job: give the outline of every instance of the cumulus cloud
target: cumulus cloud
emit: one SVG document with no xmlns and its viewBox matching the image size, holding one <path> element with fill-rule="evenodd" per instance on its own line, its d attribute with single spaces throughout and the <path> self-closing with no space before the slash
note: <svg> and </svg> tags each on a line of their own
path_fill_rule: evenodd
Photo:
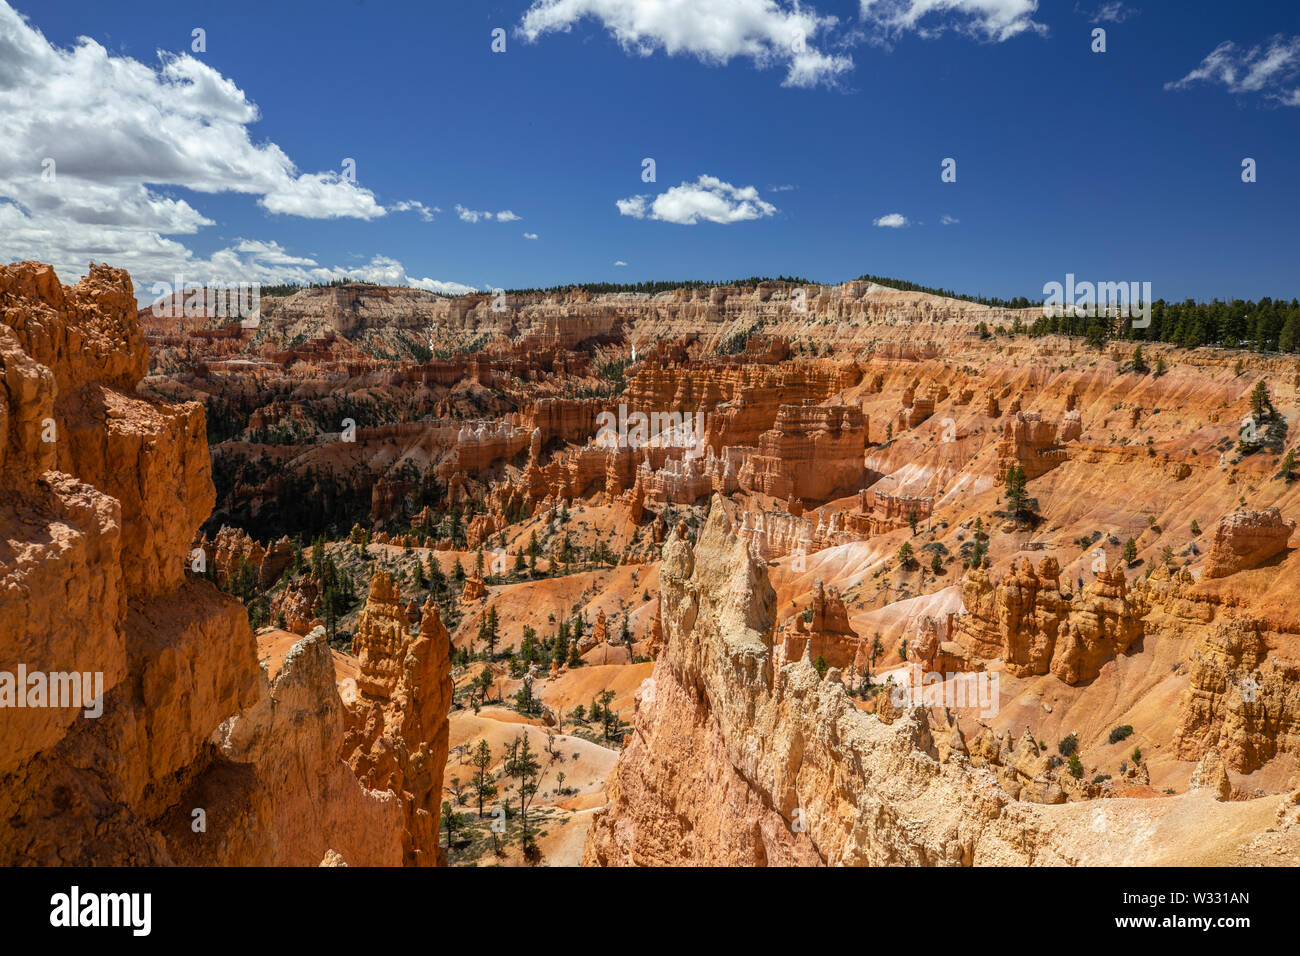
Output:
<svg viewBox="0 0 1300 956">
<path fill-rule="evenodd" d="M 625 267 L 629 264 L 622 260 L 618 260 L 614 262 L 614 267 Z"/>
<path fill-rule="evenodd" d="M 321 283 L 347 278 L 394 286 L 409 286 L 452 295 L 475 291 L 474 287 L 460 283 L 410 276 L 400 261 L 378 254 L 365 262 L 346 266 L 321 264 L 311 257 L 294 255 L 275 241 L 241 239 L 206 258 L 195 257 L 177 243 L 171 249 L 159 250 L 149 264 L 139 265 L 133 261 L 124 262 L 117 256 L 93 255 L 96 259 L 122 265 L 131 270 L 138 300 L 148 302 L 165 293 L 180 280 L 186 285 L 220 284 L 244 282 L 266 285 L 288 283 L 308 284 Z M 0 204 L 0 230 L 4 230 L 8 208 Z M 155 286 L 159 283 L 168 285 L 166 290 Z M 151 263 L 166 262 L 165 268 Z M 61 274 L 60 279 L 68 282 L 68 276 Z"/>
<path fill-rule="evenodd" d="M 270 213 L 316 219 L 345 218 L 373 220 L 389 211 L 341 169 L 303 173 L 275 142 L 253 143 L 247 126 L 261 118 L 258 108 L 233 81 L 192 56 L 160 53 L 157 68 L 110 52 L 91 38 L 80 38 L 72 49 L 57 48 L 4 1 L 0 0 L 0 116 L 4 116 L 4 135 L 0 140 L 0 261 L 31 257 L 51 262 L 66 280 L 82 274 L 92 258 L 127 268 L 142 288 L 180 273 L 218 281 L 318 281 L 339 275 L 333 268 L 290 255 L 273 243 L 245 240 L 200 259 L 172 236 L 191 235 L 216 224 L 185 199 L 167 192 L 170 186 L 202 195 L 233 193 L 252 197 Z M 391 208 L 429 213 L 422 204 L 408 200 Z"/>
<path fill-rule="evenodd" d="M 961 221 L 958 218 L 945 214 L 941 216 L 940 221 L 942 225 L 948 225 L 957 224 Z"/>
<path fill-rule="evenodd" d="M 860 0 L 861 19 L 886 34 L 895 36 L 911 31 L 925 37 L 933 37 L 950 30 L 991 42 L 1001 42 L 1025 32 L 1046 33 L 1046 26 L 1032 19 L 1038 9 L 1038 0 Z"/>
<path fill-rule="evenodd" d="M 536 233 L 524 232 L 523 235 L 524 239 L 534 240 L 538 239 L 538 235 Z"/>
<path fill-rule="evenodd" d="M 889 228 L 901 228 L 909 225 L 909 221 L 906 217 L 899 213 L 890 213 L 873 220 L 873 224 L 878 227 Z"/>
<path fill-rule="evenodd" d="M 1258 94 L 1269 100 L 1295 107 L 1300 106 L 1300 36 L 1276 35 L 1266 42 L 1244 51 L 1231 41 L 1222 42 L 1194 69 L 1182 78 L 1165 84 L 1165 90 L 1184 90 L 1199 82 L 1221 85 L 1234 94 Z"/>
<path fill-rule="evenodd" d="M 479 291 L 474 287 L 459 283 L 442 281 L 427 278 L 415 279 L 408 276 L 405 284 L 427 291 L 448 295 L 461 295 L 471 292 Z"/>
<path fill-rule="evenodd" d="M 694 183 L 684 182 L 656 196 L 639 195 L 615 201 L 620 214 L 638 219 L 646 218 L 684 225 L 693 225 L 702 220 L 722 224 L 726 224 L 772 216 L 777 210 L 775 206 L 761 199 L 755 186 L 736 187 L 713 176 L 701 175 Z"/>
<path fill-rule="evenodd" d="M 571 31 L 576 23 L 588 18 L 599 22 L 626 52 L 647 57 L 661 51 L 671 56 L 686 55 L 712 65 L 723 65 L 738 57 L 751 60 L 757 68 L 785 67 L 783 86 L 808 88 L 822 84 L 833 85 L 837 78 L 854 66 L 851 57 L 817 48 L 818 37 L 827 38 L 839 19 L 821 15 L 797 2 L 786 5 L 770 0 L 535 0 L 525 13 L 517 32 L 530 43 L 549 33 Z"/>
<path fill-rule="evenodd" d="M 494 213 L 490 211 L 481 211 L 469 209 L 457 203 L 455 208 L 460 219 L 465 222 L 476 223 L 480 221 L 493 221 L 508 222 L 517 221 L 522 218 L 509 210 L 505 210 Z"/>
</svg>

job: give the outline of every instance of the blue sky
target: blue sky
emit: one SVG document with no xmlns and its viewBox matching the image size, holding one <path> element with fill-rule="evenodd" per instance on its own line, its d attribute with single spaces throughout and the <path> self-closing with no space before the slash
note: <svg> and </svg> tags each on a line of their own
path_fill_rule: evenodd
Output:
<svg viewBox="0 0 1300 956">
<path fill-rule="evenodd" d="M 25 25 L 0 1 L 0 51 L 33 69 L 0 68 L 0 120 L 22 129 L 0 141 L 0 259 L 44 258 L 80 273 L 89 257 L 131 267 L 139 287 L 189 263 L 186 278 L 308 278 L 344 273 L 387 281 L 518 287 L 578 282 L 797 274 L 828 283 L 872 272 L 982 295 L 1038 295 L 1044 283 L 1065 278 L 1151 281 L 1157 298 L 1300 296 L 1300 37 L 1300 7 L 1262 2 L 1055 2 L 1020 0 L 887 0 L 789 5 L 763 0 L 699 0 L 685 10 L 624 0 L 548 0 L 493 3 L 264 2 L 99 4 L 78 0 L 8 0 Z M 804 47 L 823 58 L 793 62 L 783 36 L 790 25 L 811 25 Z M 84 70 L 68 66 L 82 36 L 105 48 L 100 62 L 83 50 Z M 56 161 L 56 183 L 35 183 L 46 156 Z M 336 179 L 344 157 L 356 159 L 356 184 Z M 176 76 L 148 86 L 166 59 L 181 65 Z M 456 208 L 518 216 L 464 221 Z M 630 21 L 640 32 L 622 45 L 610 30 Z M 957 182 L 940 182 L 941 160 L 957 160 Z M 693 209 L 734 221 L 681 223 Z M 1257 182 L 1242 183 L 1241 161 L 1257 160 Z M 1091 52 L 1093 28 L 1106 29 L 1106 53 Z M 77 139 L 49 128 L 67 111 Z M 507 31 L 505 53 L 491 52 L 493 28 Z M 701 62 L 699 48 L 731 56 L 725 64 Z M 642 158 L 655 159 L 656 182 L 642 182 Z M 191 52 L 193 28 L 206 30 L 206 51 Z M 522 26 L 552 25 L 530 42 Z M 242 127 L 248 147 L 226 153 Z M 117 102 L 139 97 L 118 122 Z M 291 173 L 267 167 L 272 152 Z M 875 225 L 892 214 L 908 225 Z M 151 128 L 157 112 L 175 121 Z M 766 66 L 738 49 L 763 52 Z"/>
</svg>

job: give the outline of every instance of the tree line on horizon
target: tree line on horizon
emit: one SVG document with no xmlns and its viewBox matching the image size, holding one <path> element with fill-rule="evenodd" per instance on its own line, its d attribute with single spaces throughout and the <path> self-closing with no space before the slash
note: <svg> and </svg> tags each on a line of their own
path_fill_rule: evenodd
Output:
<svg viewBox="0 0 1300 956">
<path fill-rule="evenodd" d="M 1204 303 L 1189 299 L 1179 302 L 1154 301 L 1151 306 L 1150 326 L 1135 329 L 1129 319 L 1109 316 L 1043 316 L 1026 326 L 1018 318 L 1010 331 L 1035 336 L 1054 334 L 1086 338 L 1090 345 L 1100 346 L 1112 339 L 1141 342 L 1159 342 L 1187 348 L 1210 346 L 1259 352 L 1294 353 L 1300 351 L 1300 301 L 1294 298 L 1289 301 L 1265 297 L 1257 301 L 1238 299 L 1228 302 L 1217 299 Z"/>
</svg>

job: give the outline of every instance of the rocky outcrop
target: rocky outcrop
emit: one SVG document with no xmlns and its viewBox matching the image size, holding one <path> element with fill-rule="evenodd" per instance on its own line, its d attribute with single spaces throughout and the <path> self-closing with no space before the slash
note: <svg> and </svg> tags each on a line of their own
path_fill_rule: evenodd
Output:
<svg viewBox="0 0 1300 956">
<path fill-rule="evenodd" d="M 315 577 L 309 576 L 301 581 L 291 581 L 273 602 L 271 609 L 273 617 L 280 621 L 285 629 L 295 634 L 306 635 L 315 627 L 319 626 L 323 623 L 316 614 L 320 589 Z"/>
<path fill-rule="evenodd" d="M 146 365 L 130 281 L 124 272 L 96 265 L 77 287 L 62 287 L 49 266 L 22 263 L 0 268 L 0 489 L 0 622 L 0 657 L 6 671 L 77 675 L 78 706 L 5 708 L 0 743 L 0 859 L 4 862 L 167 862 L 170 856 L 158 820 L 191 780 L 212 764 L 208 738 L 224 719 L 256 699 L 257 661 L 243 608 L 185 572 L 189 542 L 213 499 L 199 405 L 167 407 L 133 396 Z"/>
<path fill-rule="evenodd" d="M 590 631 L 585 633 L 577 639 L 577 645 L 580 653 L 585 653 L 602 645 L 608 643 L 608 628 L 606 616 L 604 610 L 600 609 L 597 613 L 595 624 Z"/>
<path fill-rule="evenodd" d="M 1038 412 L 1024 412 L 1017 409 L 1013 412 L 1009 411 L 1002 439 L 997 445 L 998 465 L 997 480 L 1003 482 L 1012 464 L 1019 465 L 1024 471 L 1027 479 L 1031 480 L 1047 473 L 1067 460 L 1068 453 L 1058 440 L 1056 424 L 1042 420 Z"/>
<path fill-rule="evenodd" d="M 806 502 L 820 502 L 856 490 L 864 475 L 863 459 L 868 425 L 859 406 L 806 406 L 782 405 L 773 428 L 760 435 L 757 452 L 748 457 L 738 476 L 740 487 L 784 499 L 796 497 Z"/>
<path fill-rule="evenodd" d="M 0 640 L 0 660 L 58 690 L 65 705 L 12 708 L 14 686 L 0 677 L 0 864 L 130 864 L 315 865 L 332 849 L 351 865 L 402 863 L 403 807 L 397 794 L 368 789 L 340 758 L 345 715 L 323 629 L 294 644 L 278 667 L 262 668 L 243 606 L 188 570 L 191 544 L 214 499 L 201 406 L 147 401 L 136 393 L 146 362 L 131 282 L 124 272 L 97 265 L 74 287 L 62 287 L 49 266 L 22 263 L 0 268 Z M 433 705 L 426 739 L 435 740 L 447 708 Z"/>
<path fill-rule="evenodd" d="M 169 846 L 175 862 L 185 865 L 261 865 L 314 866 L 332 849 L 350 866 L 397 866 L 404 862 L 401 800 L 393 792 L 365 787 L 340 757 L 350 716 L 338 690 L 333 659 L 322 626 L 291 646 L 278 669 L 263 673 L 257 702 L 223 724 L 217 738 L 218 761 L 192 784 L 185 796 L 167 815 Z M 192 833 L 190 807 L 206 808 L 207 832 Z"/>
<path fill-rule="evenodd" d="M 1208 578 L 1226 577 L 1239 571 L 1257 567 L 1286 550 L 1288 540 L 1295 528 L 1295 520 L 1283 520 L 1278 507 L 1261 510 L 1242 510 L 1224 516 L 1218 523 L 1206 561 L 1203 577 Z"/>
<path fill-rule="evenodd" d="M 1253 771 L 1280 753 L 1300 753 L 1300 663 L 1271 653 L 1267 638 L 1257 627 L 1238 619 L 1227 619 L 1208 629 L 1192 651 L 1189 685 L 1181 703 L 1179 726 L 1172 743 L 1180 759 L 1198 760 L 1215 751 L 1230 768 L 1243 774 Z"/>
<path fill-rule="evenodd" d="M 211 563 L 215 577 L 219 585 L 226 588 L 242 574 L 246 565 L 253 573 L 253 578 L 258 588 L 267 589 L 276 583 L 293 558 L 293 544 L 286 535 L 265 548 L 241 529 L 223 526 L 210 542 L 206 537 L 201 537 L 196 547 L 203 552 L 204 560 Z"/>
<path fill-rule="evenodd" d="M 1058 562 L 1050 556 L 1041 559 L 1037 571 L 1027 559 L 1015 561 L 995 587 L 984 568 L 971 569 L 963 580 L 962 591 L 965 613 L 955 618 L 953 639 L 970 658 L 1004 658 L 1008 672 L 1021 676 L 1051 673 L 1069 685 L 1093 679 L 1106 662 L 1127 651 L 1142 634 L 1143 607 L 1130 595 L 1122 569 L 1100 570 L 1080 593 L 1071 595 L 1060 590 Z"/>
<path fill-rule="evenodd" d="M 487 587 L 485 582 L 478 572 L 474 571 L 464 582 L 461 598 L 462 603 L 474 602 L 484 599 L 487 595 Z"/>
<path fill-rule="evenodd" d="M 820 579 L 815 582 L 808 614 L 796 615 L 792 629 L 787 631 L 784 642 L 783 655 L 785 661 L 794 661 L 806 656 L 815 663 L 820 659 L 831 667 L 846 669 L 853 665 L 858 654 L 860 642 L 857 634 L 850 625 L 846 608 L 838 590 L 833 587 L 827 589 Z"/>
<path fill-rule="evenodd" d="M 1197 826 L 1197 847 L 1190 859 L 1230 853 L 1253 835 L 1236 832 L 1231 822 L 1244 805 L 1191 795 L 1159 801 L 1106 800 L 1104 838 L 1098 838 L 1091 807 L 1077 802 L 1055 805 L 1012 800 L 988 769 L 976 769 L 959 747 L 947 746 L 943 760 L 924 708 L 909 708 L 889 725 L 855 708 L 834 668 L 822 679 L 806 659 L 776 668 L 772 653 L 775 598 L 764 566 L 737 535 L 717 498 L 696 547 L 675 532 L 665 544 L 661 573 L 665 647 L 653 671 L 653 694 L 639 694 L 633 733 L 606 785 L 609 803 L 595 814 L 584 850 L 584 865 L 988 864 L 1155 863 L 1178 856 L 1151 833 Z M 1291 829 L 1277 836 L 1294 854 L 1300 834 Z M 1261 800 L 1268 812 L 1281 798 Z"/>
<path fill-rule="evenodd" d="M 349 709 L 348 731 L 342 751 L 364 786 L 397 794 L 403 810 L 402 854 L 405 865 L 436 865 L 438 860 L 438 836 L 443 774 L 448 752 L 447 714 L 451 703 L 450 640 L 435 602 L 425 603 L 418 637 L 410 636 L 408 616 L 388 572 L 377 571 L 371 582 L 368 603 L 359 615 L 354 649 L 359 661 L 358 698 Z"/>
</svg>

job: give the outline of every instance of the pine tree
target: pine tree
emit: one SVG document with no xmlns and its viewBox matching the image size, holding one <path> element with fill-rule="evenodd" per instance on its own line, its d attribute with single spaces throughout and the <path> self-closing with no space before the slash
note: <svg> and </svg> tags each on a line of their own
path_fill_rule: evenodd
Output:
<svg viewBox="0 0 1300 956">
<path fill-rule="evenodd" d="M 479 819 L 483 817 L 484 802 L 496 796 L 498 789 L 488 771 L 491 765 L 492 758 L 490 748 L 487 742 L 484 738 L 479 743 L 471 758 L 471 764 L 476 770 L 472 784 L 478 800 L 478 813 Z"/>
<path fill-rule="evenodd" d="M 1266 410 L 1271 417 L 1273 408 L 1266 383 L 1261 378 L 1256 384 L 1251 395 L 1251 404 L 1252 412 L 1257 419 L 1265 417 Z"/>
<path fill-rule="evenodd" d="M 900 566 L 904 569 L 910 568 L 913 562 L 913 550 L 909 542 L 904 542 L 900 548 L 898 554 L 898 561 Z"/>
<path fill-rule="evenodd" d="M 495 646 L 500 639 L 498 618 L 496 609 L 493 605 L 483 617 L 476 639 L 485 643 L 487 659 L 491 660 L 494 656 Z"/>
<path fill-rule="evenodd" d="M 436 599 L 442 596 L 447 586 L 446 576 L 441 569 L 440 564 L 432 552 L 428 556 L 428 584 L 430 592 Z"/>
<path fill-rule="evenodd" d="M 539 789 L 540 765 L 535 754 L 530 745 L 526 733 L 521 733 L 512 744 L 506 745 L 505 771 L 508 776 L 519 781 L 518 791 L 521 821 L 521 845 L 526 857 L 532 859 L 536 853 L 536 846 L 529 828 L 527 811 Z"/>
<path fill-rule="evenodd" d="M 1300 345 L 1300 312 L 1291 311 L 1279 334 L 1278 349 L 1283 352 L 1295 352 Z"/>
<path fill-rule="evenodd" d="M 1134 351 L 1132 361 L 1133 370 L 1138 373 L 1145 374 L 1149 371 L 1148 367 L 1143 356 L 1140 344 Z"/>
<path fill-rule="evenodd" d="M 1017 463 L 1013 463 L 1008 469 L 1005 479 L 1005 492 L 1010 510 L 1013 516 L 1019 517 L 1026 509 L 1028 497 L 1026 492 L 1027 480 L 1024 468 Z"/>
<path fill-rule="evenodd" d="M 444 800 L 441 805 L 442 821 L 444 827 L 447 833 L 447 846 L 448 854 L 450 855 L 454 831 L 461 826 L 463 819 L 461 815 L 454 812 L 450 803 Z"/>
<path fill-rule="evenodd" d="M 568 659 L 569 653 L 569 631 L 567 622 L 561 622 L 557 635 L 552 644 L 552 660 L 558 665 L 564 665 Z"/>
<path fill-rule="evenodd" d="M 1295 449 L 1288 450 L 1282 461 L 1278 477 L 1282 478 L 1285 482 L 1289 483 L 1295 480 Z"/>
</svg>

